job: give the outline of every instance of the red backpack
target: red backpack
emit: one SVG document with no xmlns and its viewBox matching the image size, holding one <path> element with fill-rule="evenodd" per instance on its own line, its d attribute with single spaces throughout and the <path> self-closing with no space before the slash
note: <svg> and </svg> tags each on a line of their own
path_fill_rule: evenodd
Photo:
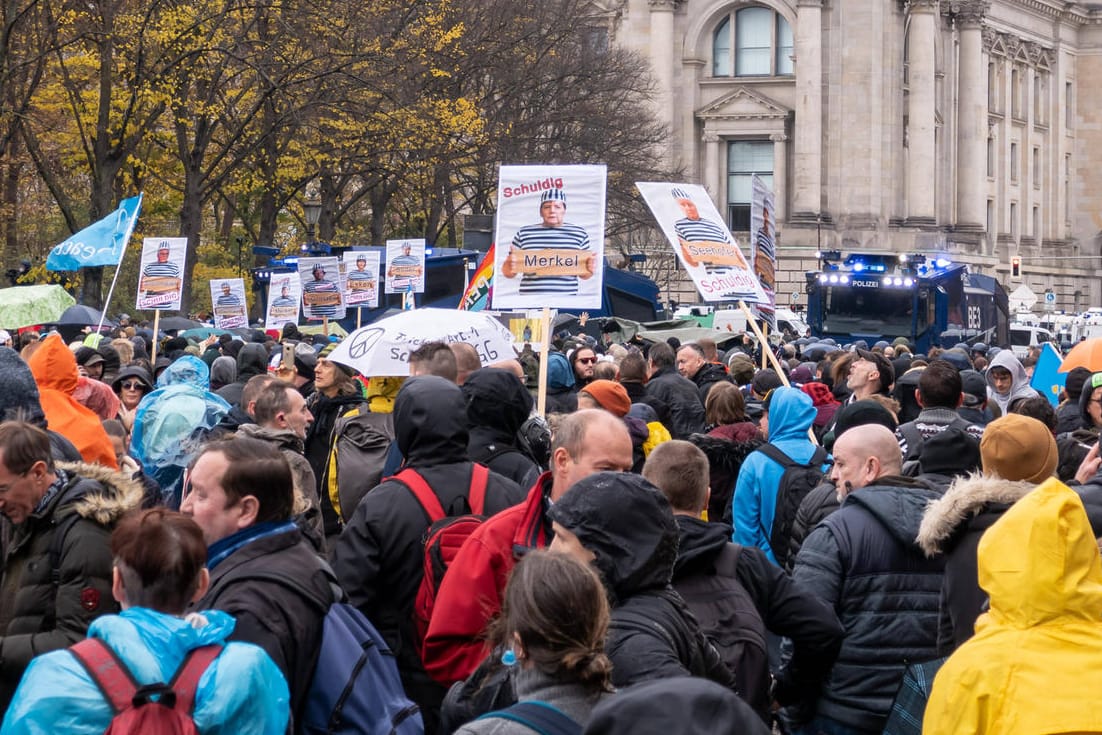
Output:
<svg viewBox="0 0 1102 735">
<path fill-rule="evenodd" d="M 474 462 L 467 498 L 471 513 L 457 516 L 447 516 L 438 498 L 421 475 L 411 468 L 406 468 L 391 478 L 400 481 L 408 487 L 429 518 L 430 523 L 423 540 L 424 555 L 423 577 L 415 598 L 414 607 L 414 620 L 416 628 L 416 650 L 421 655 L 437 593 L 445 573 L 465 541 L 486 519 L 484 508 L 489 469 L 483 465 Z"/>
<path fill-rule="evenodd" d="M 85 668 L 112 708 L 113 717 L 104 735 L 140 734 L 145 735 L 199 735 L 193 719 L 196 692 L 201 676 L 222 651 L 222 645 L 207 645 L 190 651 L 168 684 L 160 683 L 139 686 L 128 668 L 111 648 L 98 639 L 90 638 L 70 647 L 70 651 Z"/>
</svg>

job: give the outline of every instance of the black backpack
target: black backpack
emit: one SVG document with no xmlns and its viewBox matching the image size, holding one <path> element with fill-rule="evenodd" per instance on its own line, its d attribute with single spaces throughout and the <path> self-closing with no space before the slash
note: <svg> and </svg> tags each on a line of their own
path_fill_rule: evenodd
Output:
<svg viewBox="0 0 1102 735">
<path fill-rule="evenodd" d="M 829 456 L 825 449 L 817 446 L 809 462 L 805 464 L 795 462 L 772 444 L 766 443 L 756 449 L 783 467 L 783 473 L 778 486 L 772 529 L 766 529 L 762 525 L 762 531 L 769 539 L 769 543 L 777 564 L 784 569 L 789 553 L 789 540 L 796 515 L 802 501 L 810 491 L 819 485 L 823 478 L 822 465 L 828 462 Z"/>
</svg>

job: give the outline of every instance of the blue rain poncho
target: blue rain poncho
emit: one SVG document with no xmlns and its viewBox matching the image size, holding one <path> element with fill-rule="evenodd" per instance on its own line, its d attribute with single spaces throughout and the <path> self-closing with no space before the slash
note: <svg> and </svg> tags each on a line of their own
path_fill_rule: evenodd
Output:
<svg viewBox="0 0 1102 735">
<path fill-rule="evenodd" d="M 225 649 L 200 678 L 193 717 L 199 731 L 207 735 L 283 735 L 289 719 L 289 690 L 281 672 L 264 650 L 252 644 L 226 641 L 235 627 L 235 618 L 221 611 L 207 611 L 184 619 L 144 608 L 131 608 L 118 615 L 102 616 L 93 622 L 87 634 L 108 644 L 135 676 L 139 685 L 170 681 L 189 650 L 212 643 L 224 643 Z M 110 706 L 85 669 L 68 650 L 58 650 L 35 658 L 27 669 L 5 717 L 0 735 L 44 735 L 63 732 L 67 735 L 98 735 L 106 730 L 112 718 Z"/>
<path fill-rule="evenodd" d="M 232 408 L 225 400 L 209 391 L 209 368 L 200 358 L 185 354 L 163 370 L 157 381 L 157 388 L 142 399 L 136 411 L 131 442 L 131 453 L 144 469 L 162 488 L 164 505 L 174 509 L 179 508 L 182 494 L 182 482 L 184 470 L 211 430 Z"/>
</svg>

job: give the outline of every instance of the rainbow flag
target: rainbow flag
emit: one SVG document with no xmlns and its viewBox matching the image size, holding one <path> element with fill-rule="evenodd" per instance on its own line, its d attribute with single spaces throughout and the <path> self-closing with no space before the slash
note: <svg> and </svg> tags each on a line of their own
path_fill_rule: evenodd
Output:
<svg viewBox="0 0 1102 735">
<path fill-rule="evenodd" d="M 495 246 L 491 245 L 470 280 L 468 285 L 461 298 L 458 306 L 460 310 L 480 311 L 488 308 L 492 291 L 492 283 L 494 270 L 495 252 Z"/>
</svg>

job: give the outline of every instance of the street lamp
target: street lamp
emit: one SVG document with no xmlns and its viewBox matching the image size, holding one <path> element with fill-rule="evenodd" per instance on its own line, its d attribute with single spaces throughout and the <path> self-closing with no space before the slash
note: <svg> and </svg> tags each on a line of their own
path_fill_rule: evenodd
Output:
<svg viewBox="0 0 1102 735">
<path fill-rule="evenodd" d="M 303 251 L 310 251 L 315 241 L 316 226 L 320 218 L 322 209 L 322 203 L 315 193 L 309 191 L 303 204 L 304 216 L 306 227 L 306 235 L 307 243 L 303 245 Z"/>
</svg>

